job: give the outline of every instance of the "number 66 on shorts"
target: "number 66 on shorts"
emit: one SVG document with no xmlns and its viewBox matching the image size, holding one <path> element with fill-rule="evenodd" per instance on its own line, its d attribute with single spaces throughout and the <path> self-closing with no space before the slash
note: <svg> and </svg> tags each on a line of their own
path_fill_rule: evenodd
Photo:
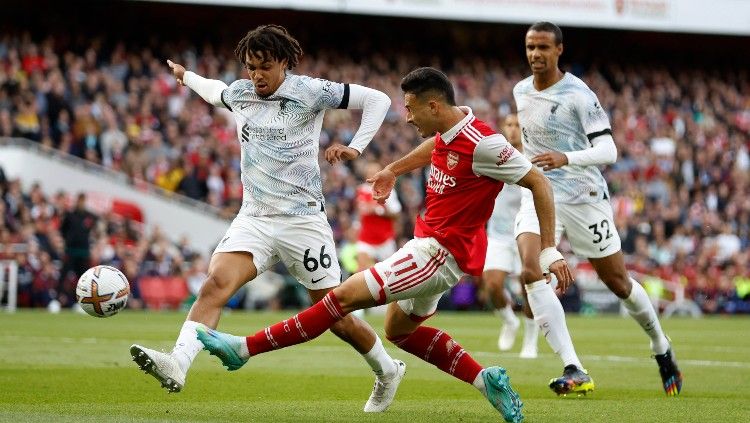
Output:
<svg viewBox="0 0 750 423">
<path fill-rule="evenodd" d="M 280 261 L 284 263 L 291 274 L 307 289 L 316 290 L 338 286 L 342 280 L 332 232 L 324 213 L 318 213 L 313 215 L 295 216 L 252 216 L 238 215 L 234 220 L 214 252 L 223 252 L 244 251 L 252 254 L 254 263 L 259 274 L 271 268 Z"/>
</svg>

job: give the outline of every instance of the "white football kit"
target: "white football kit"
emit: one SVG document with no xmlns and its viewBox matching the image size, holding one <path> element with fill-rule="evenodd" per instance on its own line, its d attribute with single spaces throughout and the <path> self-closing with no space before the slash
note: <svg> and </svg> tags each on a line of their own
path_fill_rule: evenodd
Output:
<svg viewBox="0 0 750 423">
<path fill-rule="evenodd" d="M 484 270 L 500 270 L 512 275 L 519 274 L 521 270 L 520 257 L 514 235 L 514 224 L 516 216 L 520 209 L 523 187 L 507 183 L 496 199 L 492 215 L 488 223 L 487 230 L 488 244 Z"/>
<path fill-rule="evenodd" d="M 533 85 L 533 75 L 521 81 L 514 87 L 513 94 L 516 102 L 525 155 L 530 158 L 551 151 L 565 152 L 578 151 L 590 148 L 595 138 L 604 135 L 611 135 L 610 123 L 596 96 L 584 82 L 567 72 L 561 80 L 544 90 L 538 92 Z M 621 244 L 614 222 L 607 185 L 598 167 L 591 165 L 585 166 L 568 165 L 545 172 L 553 188 L 556 210 L 556 239 L 558 243 L 564 231 L 575 253 L 585 258 L 599 258 L 611 255 L 620 250 Z M 540 234 L 539 225 L 530 190 L 523 193 L 520 211 L 516 218 L 515 236 L 525 232 Z"/>
<path fill-rule="evenodd" d="M 337 108 L 364 108 L 361 126 L 349 146 L 362 152 L 382 122 L 391 101 L 384 94 L 368 88 L 297 75 L 287 74 L 279 88 L 269 97 L 258 97 L 250 80 L 237 80 L 228 87 L 218 81 L 207 80 L 187 71 L 184 81 L 210 103 L 232 110 L 237 126 L 238 140 L 241 146 L 241 176 L 243 187 L 243 203 L 237 216 L 213 253 L 244 251 L 251 253 L 259 274 L 282 260 L 295 278 L 307 288 L 315 290 L 337 286 L 342 280 L 332 232 L 325 213 L 320 171 L 318 160 L 320 136 L 325 110 Z"/>
</svg>

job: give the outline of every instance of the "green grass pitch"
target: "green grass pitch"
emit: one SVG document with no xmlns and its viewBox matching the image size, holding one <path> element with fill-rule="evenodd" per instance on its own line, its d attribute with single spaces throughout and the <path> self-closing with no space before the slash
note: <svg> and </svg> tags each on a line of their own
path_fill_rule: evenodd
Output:
<svg viewBox="0 0 750 423">
<path fill-rule="evenodd" d="M 407 362 L 407 372 L 393 405 L 385 414 L 372 415 L 361 412 L 374 380 L 362 357 L 329 333 L 307 344 L 255 357 L 240 371 L 228 372 L 203 351 L 188 376 L 186 388 L 180 394 L 167 394 L 155 380 L 137 370 L 127 351 L 132 342 L 170 350 L 185 314 L 124 312 L 107 320 L 71 313 L 20 312 L 14 315 L 0 314 L 0 422 L 159 422 L 163 421 L 244 422 L 489 422 L 503 419 L 473 387 L 455 380 L 426 363 L 389 345 L 391 354 Z M 647 339 L 632 320 L 616 316 L 568 317 L 569 326 L 580 356 L 596 382 L 597 390 L 586 397 L 556 397 L 546 386 L 549 379 L 560 374 L 563 365 L 540 338 L 540 358 L 531 361 L 517 358 L 520 340 L 509 354 L 496 351 L 498 320 L 489 313 L 440 313 L 426 323 L 446 330 L 483 364 L 507 367 L 513 384 L 522 396 L 527 422 L 750 422 L 750 318 L 669 319 L 662 323 L 673 340 L 685 379 L 682 396 L 670 399 L 664 395 L 654 360 L 650 358 Z M 231 313 L 222 317 L 221 329 L 246 335 L 285 317 L 288 313 Z M 367 317 L 382 336 L 382 316 Z"/>
</svg>

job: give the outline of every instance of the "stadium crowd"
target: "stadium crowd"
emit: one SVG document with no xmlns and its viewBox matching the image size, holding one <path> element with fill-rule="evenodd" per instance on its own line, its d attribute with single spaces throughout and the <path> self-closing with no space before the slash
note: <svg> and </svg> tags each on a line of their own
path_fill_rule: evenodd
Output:
<svg viewBox="0 0 750 423">
<path fill-rule="evenodd" d="M 634 270 L 686 285 L 687 295 L 708 312 L 750 312 L 750 76 L 746 70 L 671 69 L 660 66 L 609 62 L 603 65 L 577 63 L 570 67 L 590 85 L 609 114 L 619 153 L 618 162 L 605 170 L 628 264 Z M 167 57 L 204 76 L 230 82 L 244 75 L 229 46 L 162 43 L 158 51 L 148 45 L 111 44 L 104 38 L 89 38 L 85 47 L 55 44 L 55 38 L 34 39 L 28 34 L 0 34 L 0 137 L 23 137 L 127 174 L 133 185 L 153 184 L 165 190 L 209 203 L 228 219 L 238 210 L 243 195 L 239 175 L 239 148 L 230 111 L 212 108 L 187 88 L 177 86 L 166 64 Z M 431 64 L 445 69 L 456 85 L 458 102 L 472 107 L 477 116 L 498 128 L 502 118 L 513 111 L 512 87 L 529 73 L 523 58 L 508 64 L 491 57 L 455 56 L 449 60 L 392 52 L 353 59 L 340 50 L 322 49 L 306 55 L 296 72 L 338 81 L 357 83 L 384 91 L 394 100 L 384 125 L 361 158 L 351 163 L 330 166 L 321 159 L 328 216 L 337 241 L 345 246 L 358 225 L 353 201 L 368 160 L 387 164 L 420 142 L 416 131 L 404 122 L 403 100 L 399 88 L 400 78 L 416 66 Z M 42 304 L 56 279 L 63 281 L 60 293 L 64 302 L 80 268 L 70 264 L 71 240 L 62 227 L 75 206 L 66 194 L 47 199 L 37 185 L 23 194 L 17 181 L 0 181 L 0 245 L 25 244 L 29 247 L 19 252 L 0 251 L 15 258 L 33 282 L 28 305 Z M 132 282 L 142 275 L 202 272 L 184 264 L 201 255 L 185 241 L 175 246 L 159 230 L 147 235 L 114 214 L 95 216 L 87 241 L 76 246 L 88 250 L 87 263 L 111 263 L 123 269 Z M 422 206 L 426 174 L 416 171 L 398 180 L 397 192 L 403 207 L 397 231 L 400 245 L 411 237 L 414 218 Z M 328 111 L 321 136 L 321 150 L 334 143 L 348 143 L 359 124 L 356 113 Z M 200 246 L 204 256 L 214 246 Z"/>
</svg>

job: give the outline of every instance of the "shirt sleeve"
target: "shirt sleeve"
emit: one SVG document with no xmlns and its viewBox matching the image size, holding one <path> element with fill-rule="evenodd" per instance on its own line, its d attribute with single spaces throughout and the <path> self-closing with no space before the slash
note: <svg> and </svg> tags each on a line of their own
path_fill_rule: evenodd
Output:
<svg viewBox="0 0 750 423">
<path fill-rule="evenodd" d="M 579 95 L 576 104 L 576 110 L 578 114 L 584 131 L 587 137 L 590 141 L 599 136 L 607 134 L 612 135 L 611 126 L 607 115 L 605 111 L 602 107 L 595 93 L 588 88 L 586 92 Z"/>
<path fill-rule="evenodd" d="M 313 98 L 311 104 L 312 108 L 315 110 L 339 109 L 344 109 L 348 107 L 349 93 L 349 85 L 318 78 L 308 78 L 307 82 L 310 88 L 310 92 Z"/>
<path fill-rule="evenodd" d="M 517 150 L 501 135 L 496 134 L 482 139 L 475 148 L 473 160 L 473 170 L 475 174 L 485 176 L 508 183 L 515 184 L 529 172 L 532 166 L 531 162 L 522 154 Z"/>
<path fill-rule="evenodd" d="M 359 109 L 363 111 L 360 125 L 357 131 L 354 135 L 348 146 L 355 149 L 361 153 L 367 146 L 379 129 L 389 109 L 391 102 L 390 98 L 385 94 L 377 90 L 354 84 L 345 84 L 345 93 L 340 108 Z M 349 104 L 342 104 L 345 102 Z"/>
<path fill-rule="evenodd" d="M 221 99 L 223 92 L 228 86 L 223 81 L 210 79 L 205 78 L 190 71 L 186 71 L 183 76 L 183 82 L 190 88 L 201 96 L 208 103 L 218 107 L 225 107 L 229 108 Z"/>
</svg>

